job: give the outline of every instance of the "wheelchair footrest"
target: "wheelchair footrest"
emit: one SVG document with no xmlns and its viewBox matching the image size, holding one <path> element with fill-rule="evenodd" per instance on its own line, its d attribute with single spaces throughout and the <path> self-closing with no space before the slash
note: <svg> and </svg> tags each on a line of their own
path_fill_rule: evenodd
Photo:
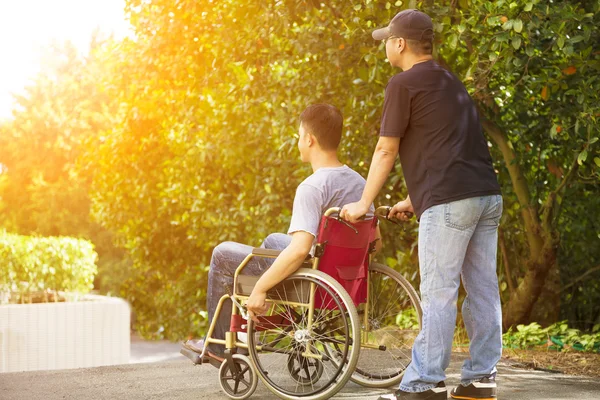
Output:
<svg viewBox="0 0 600 400">
<path fill-rule="evenodd" d="M 184 348 L 180 348 L 180 353 L 189 359 L 196 365 L 201 365 L 202 363 L 202 359 L 201 355 L 194 351 Z"/>
</svg>

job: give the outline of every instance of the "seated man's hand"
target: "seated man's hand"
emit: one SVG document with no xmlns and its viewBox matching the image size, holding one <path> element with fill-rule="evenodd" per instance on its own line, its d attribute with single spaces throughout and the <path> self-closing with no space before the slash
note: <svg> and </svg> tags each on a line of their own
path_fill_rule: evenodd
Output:
<svg viewBox="0 0 600 400">
<path fill-rule="evenodd" d="M 266 313 L 268 306 L 265 301 L 267 296 L 266 292 L 258 290 L 255 288 L 252 292 L 248 300 L 246 305 L 250 318 L 254 321 L 259 323 L 258 316 Z"/>
<path fill-rule="evenodd" d="M 369 205 L 365 205 L 360 200 L 359 202 L 351 203 L 343 206 L 340 212 L 340 217 L 345 220 L 351 223 L 355 223 L 369 211 Z"/>
</svg>

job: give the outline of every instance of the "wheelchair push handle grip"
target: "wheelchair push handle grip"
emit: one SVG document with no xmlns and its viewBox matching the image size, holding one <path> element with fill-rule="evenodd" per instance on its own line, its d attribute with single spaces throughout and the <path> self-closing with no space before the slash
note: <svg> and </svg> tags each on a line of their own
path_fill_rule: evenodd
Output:
<svg viewBox="0 0 600 400">
<path fill-rule="evenodd" d="M 325 211 L 324 216 L 327 217 L 331 216 L 333 214 L 337 214 L 339 218 L 339 215 L 342 209 L 342 207 L 331 207 Z M 367 218 L 367 217 L 368 216 L 364 215 L 357 219 L 362 220 L 363 220 Z"/>
<path fill-rule="evenodd" d="M 341 211 L 341 207 L 331 207 L 325 211 L 324 216 L 327 217 L 331 216 L 333 214 L 339 214 Z"/>
<path fill-rule="evenodd" d="M 391 212 L 392 208 L 391 206 L 381 206 L 376 209 L 375 214 L 377 218 L 384 219 L 396 224 L 399 225 L 405 222 L 394 217 L 390 217 L 389 214 Z M 405 217 L 409 219 L 413 217 L 414 215 L 413 213 L 408 211 L 404 211 L 403 214 Z"/>
<path fill-rule="evenodd" d="M 341 207 L 331 207 L 325 211 L 324 216 L 327 217 L 331 216 L 332 214 L 336 214 L 338 215 L 336 219 L 343 224 L 352 230 L 357 234 L 359 233 L 357 229 L 351 224 L 340 217 L 340 213 L 342 209 Z M 365 219 L 365 215 L 359 219 Z"/>
</svg>

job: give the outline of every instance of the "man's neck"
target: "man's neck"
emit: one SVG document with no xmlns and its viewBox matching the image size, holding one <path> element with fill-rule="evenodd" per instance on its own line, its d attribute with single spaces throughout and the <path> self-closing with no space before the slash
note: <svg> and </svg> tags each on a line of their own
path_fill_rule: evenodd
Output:
<svg viewBox="0 0 600 400">
<path fill-rule="evenodd" d="M 310 161 L 311 166 L 314 174 L 318 169 L 323 168 L 332 168 L 344 166 L 339 160 L 336 153 L 331 153 L 321 153 L 317 155 L 314 159 Z"/>
<path fill-rule="evenodd" d="M 428 61 L 433 60 L 433 56 L 431 55 L 426 55 L 424 56 L 417 56 L 411 57 L 406 60 L 400 66 L 400 68 L 404 71 L 411 69 L 414 65 Z"/>
</svg>

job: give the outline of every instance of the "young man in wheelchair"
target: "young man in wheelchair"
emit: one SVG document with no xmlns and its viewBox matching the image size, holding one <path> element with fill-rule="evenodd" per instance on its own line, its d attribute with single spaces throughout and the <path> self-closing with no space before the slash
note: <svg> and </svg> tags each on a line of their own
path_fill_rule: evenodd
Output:
<svg viewBox="0 0 600 400">
<path fill-rule="evenodd" d="M 262 275 L 256 284 L 247 302 L 247 309 L 250 317 L 256 321 L 256 316 L 266 313 L 267 308 L 266 299 L 267 291 L 295 272 L 302 264 L 311 251 L 315 239 L 317 235 L 321 218 L 326 209 L 359 201 L 365 185 L 365 179 L 355 171 L 340 162 L 337 156 L 337 149 L 341 139 L 343 124 L 343 117 L 338 109 L 329 104 L 316 104 L 308 107 L 300 116 L 300 121 L 298 147 L 302 161 L 312 164 L 313 173 L 298 186 L 294 201 L 291 222 L 287 234 L 276 233 L 268 236 L 261 247 L 282 251 L 276 259 L 254 257 L 244 270 L 244 274 Z M 231 293 L 235 271 L 240 264 L 252 251 L 253 247 L 233 242 L 224 242 L 214 248 L 210 265 L 207 295 L 207 304 L 209 323 L 213 320 L 219 300 L 225 293 Z M 230 325 L 232 301 L 226 301 L 220 312 L 212 337 L 223 340 Z M 213 365 L 218 365 L 224 358 L 225 346 L 211 343 L 204 354 Z M 183 347 L 198 353 L 202 353 L 204 346 L 204 340 L 188 340 Z"/>
</svg>

